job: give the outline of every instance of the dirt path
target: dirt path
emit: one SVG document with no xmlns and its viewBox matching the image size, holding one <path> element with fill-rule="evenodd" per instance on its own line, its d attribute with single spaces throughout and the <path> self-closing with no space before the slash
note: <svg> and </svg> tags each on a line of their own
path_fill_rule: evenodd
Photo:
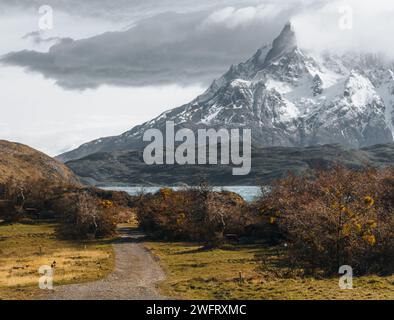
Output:
<svg viewBox="0 0 394 320">
<path fill-rule="evenodd" d="M 119 228 L 120 237 L 114 245 L 115 255 L 115 270 L 105 279 L 90 283 L 60 286 L 54 288 L 54 292 L 48 295 L 45 299 L 68 300 L 113 300 L 118 299 L 131 300 L 148 299 L 146 300 L 163 299 L 167 298 L 160 295 L 157 290 L 156 284 L 165 278 L 164 272 L 147 249 L 145 249 L 140 243 L 143 236 L 139 231 L 131 228 Z"/>
</svg>

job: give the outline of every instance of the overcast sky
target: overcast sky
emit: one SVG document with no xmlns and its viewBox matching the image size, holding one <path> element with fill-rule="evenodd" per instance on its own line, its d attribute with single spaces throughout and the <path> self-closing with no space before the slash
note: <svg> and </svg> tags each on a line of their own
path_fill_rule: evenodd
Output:
<svg viewBox="0 0 394 320">
<path fill-rule="evenodd" d="M 287 21 L 292 20 L 300 46 L 316 50 L 355 50 L 382 51 L 394 58 L 394 45 L 390 38 L 394 28 L 394 6 L 392 0 L 336 1 L 288 0 L 111 0 L 45 0 L 0 0 L 0 56 L 0 102 L 2 113 L 0 120 L 0 138 L 26 143 L 51 155 L 55 155 L 98 137 L 118 134 L 157 115 L 163 111 L 188 102 L 204 91 L 211 81 L 217 78 L 232 65 L 251 57 L 259 47 L 272 41 Z M 39 8 L 43 3 L 53 8 L 53 29 L 38 32 Z M 350 6 L 353 12 L 353 28 L 345 31 L 339 29 L 340 10 Z"/>
</svg>

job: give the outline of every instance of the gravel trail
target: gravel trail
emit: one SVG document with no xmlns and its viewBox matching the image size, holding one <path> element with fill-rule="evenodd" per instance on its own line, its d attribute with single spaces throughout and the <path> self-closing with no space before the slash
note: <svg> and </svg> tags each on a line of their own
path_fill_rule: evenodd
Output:
<svg viewBox="0 0 394 320">
<path fill-rule="evenodd" d="M 115 257 L 115 267 L 113 272 L 106 278 L 95 282 L 54 287 L 54 291 L 46 295 L 45 299 L 54 300 L 142 300 L 161 300 L 166 298 L 158 293 L 156 285 L 165 278 L 165 274 L 157 262 L 148 250 L 144 248 L 142 242 L 144 235 L 137 230 L 130 228 L 119 228 L 120 238 L 114 243 Z"/>
</svg>

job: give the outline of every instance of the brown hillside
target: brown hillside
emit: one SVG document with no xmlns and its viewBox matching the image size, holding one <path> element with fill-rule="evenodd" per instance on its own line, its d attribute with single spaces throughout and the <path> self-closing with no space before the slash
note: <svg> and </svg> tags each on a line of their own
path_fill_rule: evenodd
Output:
<svg viewBox="0 0 394 320">
<path fill-rule="evenodd" d="M 10 142 L 4 140 L 0 140 L 0 183 L 5 181 L 11 177 L 19 181 L 24 181 L 28 179 L 47 179 L 53 182 L 78 183 L 78 180 L 71 170 L 61 163 L 43 153 L 22 144 Z"/>
</svg>

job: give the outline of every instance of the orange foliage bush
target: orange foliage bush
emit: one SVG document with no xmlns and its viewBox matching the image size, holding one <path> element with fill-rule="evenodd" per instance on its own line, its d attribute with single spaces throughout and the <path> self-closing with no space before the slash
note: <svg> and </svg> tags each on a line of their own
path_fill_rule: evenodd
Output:
<svg viewBox="0 0 394 320">
<path fill-rule="evenodd" d="M 394 172 L 388 169 L 384 170 L 378 170 L 370 168 L 363 171 L 354 171 L 338 166 L 331 170 L 325 171 L 318 171 L 302 176 L 291 176 L 276 183 L 269 195 L 259 201 L 258 206 L 267 224 L 272 225 L 275 230 L 287 238 L 291 245 L 291 254 L 295 261 L 302 262 L 308 268 L 322 268 L 328 272 L 337 273 L 340 265 L 351 265 L 357 274 L 388 272 L 394 272 Z"/>
<path fill-rule="evenodd" d="M 75 239 L 82 238 L 94 238 L 108 236 L 114 234 L 116 226 L 116 208 L 111 201 L 99 199 L 85 192 L 80 192 L 76 193 L 67 193 L 65 194 L 54 202 L 54 209 L 59 212 L 63 212 L 60 219 L 61 223 L 58 228 L 59 235 L 65 238 L 71 238 Z"/>
<path fill-rule="evenodd" d="M 159 238 L 188 240 L 205 242 L 209 245 L 216 245 L 222 242 L 227 234 L 241 235 L 244 231 L 246 226 L 253 220 L 245 202 L 240 196 L 230 192 L 213 192 L 204 186 L 200 188 L 183 190 L 174 192 L 170 189 L 162 189 L 157 193 L 153 195 L 150 194 L 141 196 L 138 207 L 137 212 L 138 219 L 142 228 L 151 235 Z"/>
<path fill-rule="evenodd" d="M 7 181 L 0 185 L 0 218 L 10 222 L 18 221 L 24 218 L 35 219 L 45 216 L 57 219 L 60 223 L 58 230 L 60 236 L 68 238 L 82 238 L 108 236 L 113 234 L 117 223 L 129 221 L 135 214 L 132 208 L 134 199 L 123 192 L 102 190 L 94 187 L 83 187 L 79 185 L 74 185 L 55 183 L 42 179 L 33 179 L 22 182 L 11 179 Z"/>
</svg>

